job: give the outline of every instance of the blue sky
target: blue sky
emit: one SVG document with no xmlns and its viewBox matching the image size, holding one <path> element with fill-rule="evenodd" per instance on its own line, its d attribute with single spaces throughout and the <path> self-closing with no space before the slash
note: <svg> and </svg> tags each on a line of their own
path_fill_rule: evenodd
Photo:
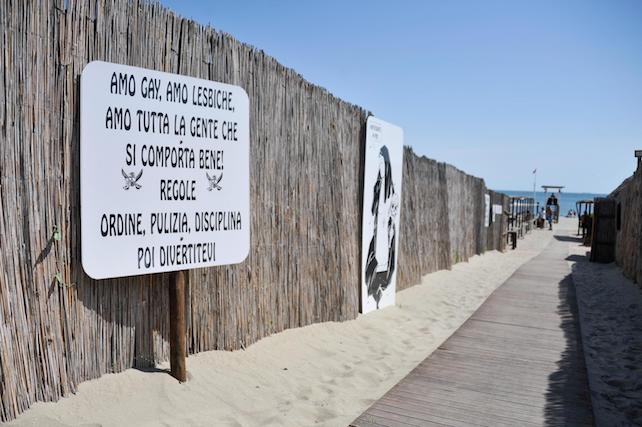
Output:
<svg viewBox="0 0 642 427">
<path fill-rule="evenodd" d="M 483 177 L 490 188 L 511 190 L 532 189 L 534 168 L 538 168 L 537 184 L 566 184 L 568 191 L 608 193 L 635 170 L 634 148 L 642 148 L 642 0 L 493 1 L 287 1 L 248 1 L 226 2 L 163 0 L 164 4 L 181 15 L 212 26 L 265 51 L 315 84 L 321 85 L 345 100 L 362 106 L 381 118 L 405 128 L 405 140 L 417 153 L 452 164 L 476 176 Z"/>
</svg>

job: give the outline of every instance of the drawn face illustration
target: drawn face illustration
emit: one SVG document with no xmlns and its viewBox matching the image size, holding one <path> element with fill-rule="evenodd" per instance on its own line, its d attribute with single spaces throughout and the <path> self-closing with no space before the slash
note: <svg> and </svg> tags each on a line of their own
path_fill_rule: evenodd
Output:
<svg viewBox="0 0 642 427">
<path fill-rule="evenodd" d="M 366 312 L 394 303 L 394 284 L 396 265 L 397 228 L 399 224 L 401 169 L 403 154 L 403 147 L 398 133 L 394 133 L 392 151 L 385 141 L 387 133 L 379 122 L 368 127 L 369 131 L 366 143 L 366 165 L 364 178 L 363 255 L 363 275 L 362 310 Z"/>
</svg>

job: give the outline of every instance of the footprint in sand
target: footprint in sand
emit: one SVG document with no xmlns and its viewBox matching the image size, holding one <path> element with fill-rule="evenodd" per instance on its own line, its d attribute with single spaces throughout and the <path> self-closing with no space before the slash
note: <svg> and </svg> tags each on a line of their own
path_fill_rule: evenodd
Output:
<svg viewBox="0 0 642 427">
<path fill-rule="evenodd" d="M 292 406 L 292 402 L 288 400 L 287 400 L 277 404 L 277 407 L 278 411 L 285 415 L 291 410 Z"/>
<path fill-rule="evenodd" d="M 319 408 L 316 412 L 315 419 L 315 423 L 324 423 L 336 417 L 335 413 L 326 408 L 322 407 L 323 408 Z"/>
<path fill-rule="evenodd" d="M 354 369 L 350 367 L 347 367 L 344 372 L 341 376 L 342 379 L 346 379 L 350 378 L 354 376 Z"/>
<path fill-rule="evenodd" d="M 403 341 L 402 339 L 402 344 L 407 347 L 414 347 L 414 341 L 409 339 L 404 339 Z"/>
<path fill-rule="evenodd" d="M 296 394 L 301 400 L 308 401 L 312 392 L 312 388 L 307 386 L 303 387 L 301 387 L 296 390 Z"/>
<path fill-rule="evenodd" d="M 376 400 L 374 399 L 360 399 L 359 402 L 363 407 L 368 407 L 372 405 Z"/>
<path fill-rule="evenodd" d="M 337 354 L 333 351 L 331 351 L 321 348 L 316 348 L 315 351 L 324 357 L 332 357 L 336 355 Z"/>
<path fill-rule="evenodd" d="M 243 424 L 237 420 L 231 417 L 228 416 L 223 419 L 219 420 L 221 426 L 228 427 L 243 427 Z"/>
<path fill-rule="evenodd" d="M 380 378 L 377 376 L 375 377 L 372 372 L 359 372 L 355 377 L 360 381 L 370 387 L 378 385 L 380 382 Z"/>
<path fill-rule="evenodd" d="M 333 385 L 337 385 L 336 377 L 332 376 L 332 377 L 323 376 L 325 377 L 322 377 L 322 381 L 324 384 Z"/>
</svg>

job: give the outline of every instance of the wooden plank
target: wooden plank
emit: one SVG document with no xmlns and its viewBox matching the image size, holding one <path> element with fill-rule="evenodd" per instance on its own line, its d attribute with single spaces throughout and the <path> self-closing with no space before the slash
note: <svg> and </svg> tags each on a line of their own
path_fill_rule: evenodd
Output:
<svg viewBox="0 0 642 427">
<path fill-rule="evenodd" d="M 444 417 L 436 414 L 432 415 L 427 415 L 414 413 L 407 413 L 404 411 L 397 408 L 384 405 L 380 407 L 375 407 L 368 411 L 368 415 L 372 414 L 379 417 L 379 418 L 388 420 L 396 425 L 426 426 L 427 425 L 445 425 L 453 427 L 463 427 L 466 425 L 459 421 Z"/>
<path fill-rule="evenodd" d="M 433 415 L 468 425 L 472 424 L 493 426 L 502 425 L 508 426 L 521 425 L 536 425 L 540 417 L 527 413 L 520 413 L 512 408 L 486 405 L 476 405 L 475 402 L 456 401 L 445 399 L 441 399 L 435 396 L 423 399 L 417 399 L 406 394 L 399 393 L 395 396 L 384 396 L 378 403 L 377 408 L 382 409 L 395 407 L 400 411 L 406 411 L 418 418 L 423 418 Z"/>
<path fill-rule="evenodd" d="M 510 395 L 505 398 L 501 396 L 454 386 L 446 386 L 431 382 L 428 387 L 421 388 L 416 388 L 409 386 L 405 383 L 395 388 L 395 397 L 401 397 L 405 396 L 423 402 L 430 402 L 434 399 L 439 399 L 454 403 L 473 404 L 482 408 L 488 409 L 488 407 L 497 406 L 506 407 L 521 413 L 529 414 L 533 407 L 537 407 L 538 403 L 530 400 L 526 401 L 521 401 L 518 397 Z"/>
</svg>

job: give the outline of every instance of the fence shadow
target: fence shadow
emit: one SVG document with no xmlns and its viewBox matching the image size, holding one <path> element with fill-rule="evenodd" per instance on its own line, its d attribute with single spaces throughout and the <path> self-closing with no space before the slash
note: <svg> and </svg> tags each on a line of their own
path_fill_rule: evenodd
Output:
<svg viewBox="0 0 642 427">
<path fill-rule="evenodd" d="M 75 379 L 79 381 L 102 375 L 107 372 L 119 372 L 131 367 L 153 372 L 158 360 L 167 359 L 169 334 L 168 315 L 169 310 L 167 294 L 169 275 L 164 273 L 160 274 L 126 277 L 102 280 L 94 280 L 85 273 L 81 263 L 80 178 L 80 167 L 73 167 L 71 175 L 71 185 L 67 186 L 69 200 L 71 201 L 70 214 L 74 220 L 68 225 L 74 238 L 71 249 L 70 275 L 76 289 L 78 302 L 91 314 L 81 330 L 88 335 L 85 339 L 94 337 L 84 330 L 94 329 L 96 335 L 105 337 L 102 342 L 96 340 L 94 346 L 102 345 L 106 349 L 91 359 L 91 363 L 85 369 L 88 375 Z M 72 164 L 80 165 L 80 76 L 76 76 L 73 97 L 73 114 L 71 142 Z M 73 365 L 80 365 L 80 361 L 76 360 Z M 67 357 L 79 357 L 71 354 Z"/>
<path fill-rule="evenodd" d="M 565 258 L 565 260 L 573 262 L 578 262 L 587 261 L 587 257 L 583 255 L 575 254 L 571 255 L 569 255 L 569 256 Z"/>
<path fill-rule="evenodd" d="M 559 241 L 566 242 L 576 243 L 580 244 L 584 241 L 580 235 L 579 237 L 575 236 L 555 235 L 554 238 Z"/>
<path fill-rule="evenodd" d="M 562 320 L 560 326 L 563 330 L 566 346 L 561 358 L 557 363 L 558 369 L 548 377 L 548 389 L 546 394 L 545 417 L 546 425 L 551 426 L 594 425 L 586 368 L 581 339 L 575 287 L 570 273 L 559 282 L 558 294 L 559 302 L 556 310 Z M 556 238 L 565 236 L 555 236 Z"/>
</svg>

